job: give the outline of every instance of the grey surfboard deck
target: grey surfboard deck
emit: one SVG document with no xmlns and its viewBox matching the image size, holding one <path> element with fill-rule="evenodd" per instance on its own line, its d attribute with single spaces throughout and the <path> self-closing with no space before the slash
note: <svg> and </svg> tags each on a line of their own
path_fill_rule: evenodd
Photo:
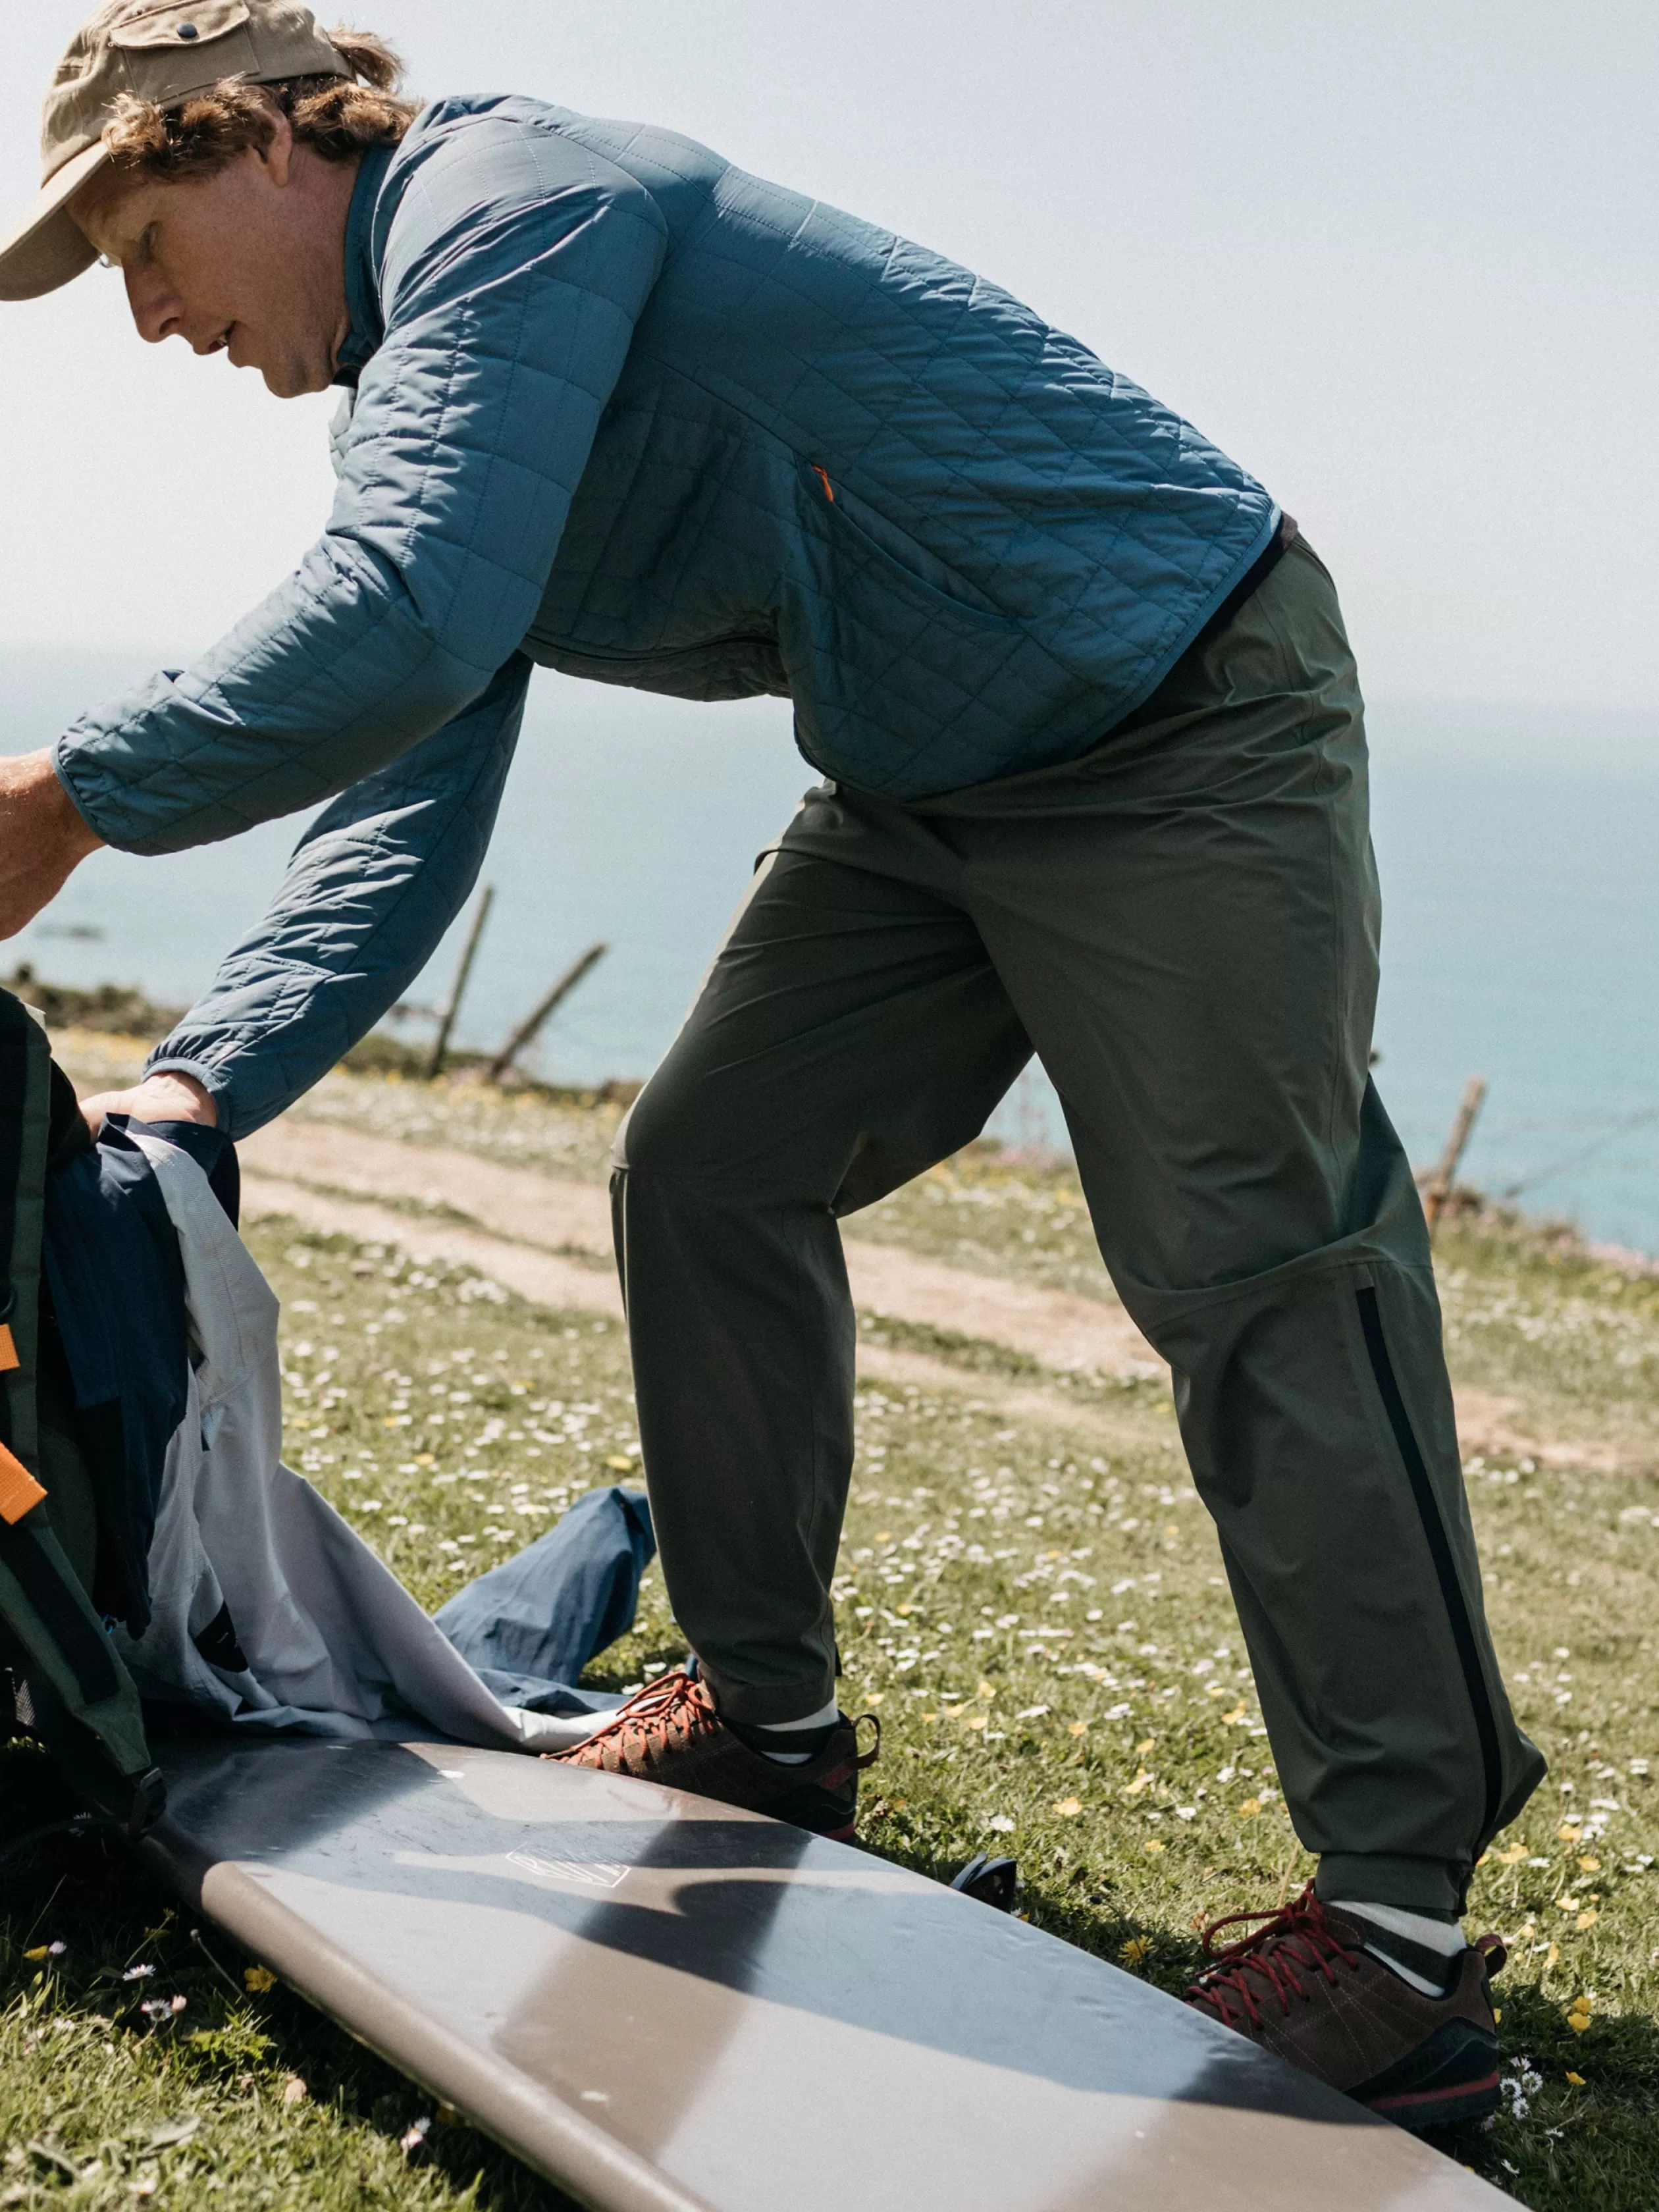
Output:
<svg viewBox="0 0 1659 2212">
<path fill-rule="evenodd" d="M 170 1808 L 143 1849 L 185 1895 L 341 2025 L 579 2200 L 609 2212 L 1479 2212 L 1507 2201 L 1459 2166 L 1112 1966 L 991 1908 L 852 1849 L 653 1785 L 504 1753 L 433 1745 L 214 1742 L 167 1747 Z"/>
</svg>

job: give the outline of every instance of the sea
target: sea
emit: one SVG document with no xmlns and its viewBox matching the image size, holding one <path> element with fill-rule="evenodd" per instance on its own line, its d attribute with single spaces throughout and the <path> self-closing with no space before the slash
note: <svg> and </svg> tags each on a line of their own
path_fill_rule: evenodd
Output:
<svg viewBox="0 0 1659 2212">
<path fill-rule="evenodd" d="M 1659 713 L 1470 702 L 1382 702 L 1370 707 L 1374 832 L 1384 890 L 1384 962 L 1376 1079 L 1414 1160 L 1437 1159 L 1469 1077 L 1485 1078 L 1486 1097 L 1464 1160 L 1463 1179 L 1540 1215 L 1571 1222 L 1595 1239 L 1659 1255 Z M 671 1041 L 758 854 L 780 831 L 812 775 L 792 746 L 787 705 L 769 700 L 703 708 L 539 673 L 484 877 L 495 896 L 455 1036 L 462 1047 L 493 1049 L 589 945 L 609 949 L 549 1024 L 528 1064 L 548 1081 L 581 1085 L 647 1075 Z M 187 1004 L 270 896 L 301 823 L 289 820 L 218 845 L 157 860 L 102 852 L 82 866 L 54 905 L 12 942 L 11 955 L 56 982 L 133 984 L 162 1004 Z M 48 744 L 80 712 L 166 661 L 134 653 L 0 647 L 0 751 Z M 1033 1069 L 1005 1100 L 990 1132 L 1025 1151 L 1064 1150 L 1064 1120 L 1045 1079 Z M 397 1033 L 422 1039 L 452 986 L 467 921 L 465 915 L 415 986 Z"/>
</svg>

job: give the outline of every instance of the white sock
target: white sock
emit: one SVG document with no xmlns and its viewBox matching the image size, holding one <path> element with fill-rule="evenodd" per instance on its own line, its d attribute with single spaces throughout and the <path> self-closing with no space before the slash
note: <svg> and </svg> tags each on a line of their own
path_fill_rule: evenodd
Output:
<svg viewBox="0 0 1659 2212">
<path fill-rule="evenodd" d="M 1434 1979 L 1425 1970 L 1437 1959 L 1451 1961 L 1468 1947 L 1461 1926 L 1385 1904 L 1332 1899 L 1327 1904 L 1364 1922 L 1367 1938 L 1364 1948 L 1412 1987 L 1428 1996 L 1445 1996 L 1451 1977 L 1449 1972 Z M 1426 1952 L 1431 1957 L 1413 1956 Z"/>
<path fill-rule="evenodd" d="M 829 1702 L 811 1715 L 788 1722 L 764 1724 L 769 1734 L 821 1729 L 833 1724 L 838 1717 L 839 1707 L 833 1695 Z M 761 1753 L 775 1763 L 789 1765 L 809 1763 L 816 1753 L 775 1751 L 768 1747 Z"/>
</svg>

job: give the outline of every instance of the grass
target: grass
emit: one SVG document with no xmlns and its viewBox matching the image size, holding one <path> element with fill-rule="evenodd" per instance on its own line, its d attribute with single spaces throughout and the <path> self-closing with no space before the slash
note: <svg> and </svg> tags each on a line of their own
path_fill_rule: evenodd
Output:
<svg viewBox="0 0 1659 2212">
<path fill-rule="evenodd" d="M 1152 1386 L 1062 1391 L 1013 1355 L 884 1323 L 867 1332 L 933 1358 L 935 1382 L 860 1389 L 858 1455 L 837 1591 L 849 1707 L 880 1714 L 884 1752 L 867 1782 L 862 1830 L 872 1849 L 938 1875 L 986 1847 L 1017 1855 L 1033 1921 L 1171 1990 L 1191 1975 L 1205 1918 L 1286 1893 L 1310 1873 L 1285 1815 L 1208 1522 L 1187 1476 L 1167 1396 Z M 1439 1255 L 1458 1382 L 1489 1395 L 1538 1451 L 1480 1454 L 1468 1471 L 1494 1627 L 1522 1723 L 1551 1757 L 1552 1778 L 1479 1872 L 1471 1926 L 1503 1932 L 1513 1954 L 1500 1983 L 1507 2082 L 1504 2116 L 1455 2154 L 1538 2212 L 1653 2207 L 1651 2112 L 1659 2082 L 1659 1717 L 1655 1709 L 1659 1529 L 1650 1438 L 1659 1359 L 1659 1283 L 1600 1265 L 1567 1238 L 1498 1217 L 1449 1224 Z M 438 2125 L 400 2148 L 430 2104 L 283 1991 L 242 1989 L 244 1962 L 207 1930 L 222 1974 L 142 1875 L 94 1843 L 5 1881 L 0 1964 L 0 2205 L 299 2207 L 557 2205 L 562 2200 L 464 2127 Z M 624 1340 L 612 1325 L 533 1310 L 455 1270 L 276 1225 L 258 1228 L 253 1248 L 283 1298 L 290 1457 L 350 1516 L 428 1607 L 541 1529 L 577 1494 L 638 1468 Z M 859 1224 L 955 1259 L 1085 1288 L 1075 1181 L 970 1153 Z M 312 1109 L 570 1172 L 599 1173 L 615 1115 L 346 1080 L 331 1083 Z M 591 1679 L 627 1688 L 683 1651 L 653 1571 L 635 1632 L 603 1656 Z M 40 1817 L 55 1785 L 35 1754 L 15 1747 L 0 1765 L 0 1830 Z"/>
</svg>

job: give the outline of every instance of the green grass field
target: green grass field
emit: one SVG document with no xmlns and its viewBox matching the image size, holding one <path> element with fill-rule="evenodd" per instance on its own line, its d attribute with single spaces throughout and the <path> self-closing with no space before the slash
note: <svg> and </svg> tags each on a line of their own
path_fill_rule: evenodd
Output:
<svg viewBox="0 0 1659 2212">
<path fill-rule="evenodd" d="M 1167 1396 L 1154 1384 L 1042 1389 L 1024 1361 L 931 1337 L 937 1382 L 861 1390 L 859 1453 L 838 1589 L 850 1709 L 880 1713 L 884 1754 L 867 1780 L 862 1831 L 872 1849 L 936 1875 L 994 1845 L 1018 1857 L 1033 1921 L 1171 1990 L 1190 1977 L 1206 1917 L 1279 1898 L 1308 1877 L 1279 1792 L 1208 1522 L 1187 1476 Z M 1551 1779 L 1480 1870 L 1471 1927 L 1504 1935 L 1505 2115 L 1452 2146 L 1456 2156 L 1540 2212 L 1614 2212 L 1659 2204 L 1650 2118 L 1659 2084 L 1659 1825 L 1653 1648 L 1659 1543 L 1651 1420 L 1659 1385 L 1659 1283 L 1597 1266 L 1568 1240 L 1505 1221 L 1463 1221 L 1444 1232 L 1439 1257 L 1458 1383 L 1482 1395 L 1494 1431 L 1535 1443 L 1477 1455 L 1468 1473 L 1494 1626 L 1522 1722 L 1551 1758 Z M 0 1880 L 0 2206 L 298 2208 L 556 2206 L 559 2198 L 281 1990 L 246 1987 L 247 1960 L 191 1923 L 120 1856 L 88 1841 L 51 1850 Z M 428 1606 L 545 1527 L 573 1497 L 638 1471 L 625 1346 L 619 1329 L 507 1300 L 462 1273 L 268 1224 L 251 1241 L 283 1299 L 290 1457 L 351 1517 Z M 1103 1287 L 1073 1178 L 972 1153 L 863 1218 L 860 1231 L 1076 1291 Z M 468 1125 L 411 1085 L 337 1089 L 328 1111 L 571 1173 L 597 1168 L 610 1115 L 468 1105 Z M 653 1572 L 635 1632 L 602 1657 L 592 1679 L 625 1687 L 683 1654 Z M 16 1832 L 60 1802 L 42 1759 L 17 1745 L 0 1755 L 0 1833 Z"/>
</svg>

